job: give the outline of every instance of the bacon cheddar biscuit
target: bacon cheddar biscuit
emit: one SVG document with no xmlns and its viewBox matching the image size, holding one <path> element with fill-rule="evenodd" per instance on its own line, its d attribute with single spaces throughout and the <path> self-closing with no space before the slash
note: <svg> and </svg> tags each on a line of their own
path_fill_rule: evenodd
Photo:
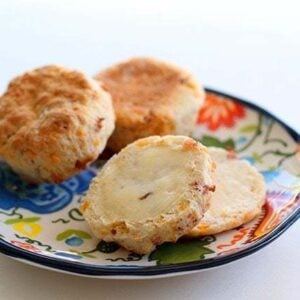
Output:
<svg viewBox="0 0 300 300">
<path fill-rule="evenodd" d="M 49 182 L 58 183 L 81 171 L 90 163 L 95 160 L 105 147 L 107 140 L 113 131 L 115 118 L 110 95 L 101 88 L 98 83 L 81 72 L 55 65 L 51 65 L 27 72 L 11 81 L 5 93 L 0 99 L 0 154 L 12 168 L 16 172 L 32 183 Z"/>
<path fill-rule="evenodd" d="M 216 186 L 216 190 L 212 196 L 209 208 L 197 226 L 188 234 L 193 237 L 203 235 L 215 234 L 221 232 L 232 229 L 248 222 L 260 214 L 263 205 L 265 201 L 265 197 L 266 189 L 263 177 L 257 170 L 246 161 L 237 159 L 232 153 L 223 149 L 213 148 L 209 148 L 209 153 L 216 164 L 216 170 L 213 175 L 213 179 Z"/>
<path fill-rule="evenodd" d="M 115 241 L 127 249 L 142 254 L 148 253 L 161 243 L 168 241 L 174 242 L 181 236 L 187 233 L 199 222 L 207 208 L 214 187 L 211 177 L 213 170 L 213 163 L 208 154 L 207 148 L 190 138 L 181 136 L 167 136 L 162 137 L 154 136 L 141 139 L 129 145 L 109 160 L 93 181 L 81 207 L 82 212 L 93 233 L 97 238 L 107 241 Z"/>
<path fill-rule="evenodd" d="M 130 143 L 140 138 L 155 135 L 188 135 L 194 130 L 198 110 L 203 102 L 204 98 L 204 91 L 191 74 L 176 66 L 160 61 L 148 58 L 134 58 L 122 63 L 118 64 L 100 72 L 95 77 L 112 96 L 113 103 L 116 114 L 116 128 L 113 134 L 109 140 L 108 145 L 113 151 L 118 151 Z"/>
</svg>

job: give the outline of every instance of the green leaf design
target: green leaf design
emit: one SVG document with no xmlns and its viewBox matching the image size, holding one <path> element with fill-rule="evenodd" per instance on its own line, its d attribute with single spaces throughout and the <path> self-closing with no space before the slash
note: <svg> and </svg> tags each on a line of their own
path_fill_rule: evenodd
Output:
<svg viewBox="0 0 300 300">
<path fill-rule="evenodd" d="M 4 222 L 5 224 L 10 225 L 15 224 L 20 222 L 31 223 L 35 222 L 41 219 L 39 218 L 41 217 L 31 217 L 29 218 L 21 218 L 9 219 Z"/>
<path fill-rule="evenodd" d="M 56 238 L 57 241 L 61 241 L 64 240 L 73 235 L 77 236 L 83 239 L 90 239 L 91 237 L 91 235 L 84 231 L 80 230 L 68 229 L 70 230 L 66 230 L 57 235 Z"/>
<path fill-rule="evenodd" d="M 255 132 L 258 128 L 259 127 L 255 124 L 249 124 L 251 125 L 246 125 L 240 128 L 239 131 L 241 133 L 248 133 Z"/>
<path fill-rule="evenodd" d="M 214 253 L 214 251 L 204 246 L 208 243 L 200 240 L 183 240 L 176 243 L 164 243 L 151 253 L 149 257 L 149 261 L 157 260 L 157 265 L 167 265 L 181 263 L 196 261 L 206 258 L 204 257 L 209 254 Z"/>
<path fill-rule="evenodd" d="M 262 163 L 263 163 L 262 156 L 256 152 L 254 152 L 253 151 L 252 156 L 255 161 L 255 162 Z"/>
<path fill-rule="evenodd" d="M 218 147 L 226 149 L 235 149 L 235 144 L 233 139 L 231 138 L 228 139 L 224 141 L 222 141 L 215 137 L 207 135 L 204 135 L 199 141 L 206 146 L 211 146 Z"/>
<path fill-rule="evenodd" d="M 74 234 L 78 236 L 79 237 L 83 238 L 84 239 L 90 239 L 91 237 L 92 236 L 88 233 L 84 231 L 78 230 L 74 230 Z"/>
</svg>

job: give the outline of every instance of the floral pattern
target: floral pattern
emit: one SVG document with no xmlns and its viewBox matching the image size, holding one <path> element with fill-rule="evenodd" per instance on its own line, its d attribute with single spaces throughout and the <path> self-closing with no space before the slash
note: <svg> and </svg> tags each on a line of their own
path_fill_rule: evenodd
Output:
<svg viewBox="0 0 300 300">
<path fill-rule="evenodd" d="M 31 238 L 35 238 L 36 237 L 41 233 L 42 229 L 41 225 L 37 223 L 33 223 L 29 222 L 20 221 L 14 224 L 13 223 L 13 227 L 14 231 L 23 235 L 27 236 Z"/>
<path fill-rule="evenodd" d="M 83 244 L 85 238 L 86 239 L 90 239 L 91 237 L 92 236 L 88 233 L 84 231 L 80 230 L 69 229 L 60 233 L 56 236 L 56 240 L 59 241 L 64 241 L 67 245 L 72 246 L 79 246 Z"/>
<path fill-rule="evenodd" d="M 23 208 L 41 214 L 46 214 L 58 211 L 62 209 L 70 203 L 75 192 L 79 194 L 85 191 L 88 187 L 92 178 L 94 177 L 95 173 L 92 169 L 87 170 L 76 176 L 58 185 L 52 184 L 45 184 L 37 185 L 27 184 L 4 163 L 0 163 L 0 199 L 5 199 L 5 201 L 0 201 L 0 208 L 6 210 L 16 207 Z"/>
<path fill-rule="evenodd" d="M 166 265 L 180 263 L 191 262 L 200 260 L 205 258 L 205 256 L 215 252 L 209 248 L 204 246 L 211 244 L 217 239 L 213 236 L 206 236 L 204 237 L 193 240 L 180 240 L 174 244 L 175 243 L 165 243 L 161 245 L 155 250 L 151 253 L 149 257 L 149 261 L 155 260 L 158 265 Z"/>
<path fill-rule="evenodd" d="M 235 123 L 235 120 L 241 118 L 245 117 L 245 108 L 240 104 L 236 102 L 229 100 L 226 98 L 216 95 L 212 93 L 208 93 L 203 106 L 199 112 L 198 116 L 198 120 L 197 120 L 199 124 L 205 124 L 210 130 L 215 131 L 219 128 L 223 126 L 228 127 L 233 127 Z"/>
<path fill-rule="evenodd" d="M 11 244 L 22 249 L 32 252 L 37 253 L 41 253 L 41 251 L 36 247 L 28 243 L 24 242 L 16 241 L 17 240 L 13 240 L 12 239 Z"/>
<path fill-rule="evenodd" d="M 209 236 L 191 240 L 181 240 L 176 243 L 166 243 L 160 246 L 148 256 L 142 256 L 124 250 L 114 243 L 109 243 L 95 239 L 90 232 L 78 208 L 81 202 L 82 198 L 97 170 L 102 167 L 104 161 L 99 161 L 87 170 L 76 176 L 58 185 L 43 184 L 39 185 L 30 185 L 24 182 L 4 163 L 0 162 L 0 217 L 1 227 L 0 238 L 18 248 L 45 256 L 100 266 L 112 265 L 124 268 L 128 266 L 135 267 L 183 263 L 209 259 L 225 256 L 238 252 L 253 245 L 272 232 L 285 220 L 293 215 L 300 206 L 300 199 L 298 195 L 300 191 L 300 148 L 284 127 L 267 116 L 230 99 L 213 93 L 208 93 L 205 105 L 199 113 L 197 127 L 193 135 L 194 138 L 209 146 L 221 147 L 236 152 L 239 157 L 248 161 L 259 169 L 264 176 L 268 189 L 265 206 L 260 216 L 251 222 L 230 231 L 213 236 Z"/>
</svg>

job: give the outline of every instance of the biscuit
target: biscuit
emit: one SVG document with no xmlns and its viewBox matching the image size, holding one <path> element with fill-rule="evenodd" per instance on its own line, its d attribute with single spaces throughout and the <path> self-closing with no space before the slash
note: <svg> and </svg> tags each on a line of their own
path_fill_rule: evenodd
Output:
<svg viewBox="0 0 300 300">
<path fill-rule="evenodd" d="M 114 128 L 114 122 L 115 118 L 110 95 L 101 88 L 98 83 L 81 72 L 54 65 L 49 65 L 26 73 L 12 80 L 8 86 L 7 90 L 0 99 L 0 154 L 13 170 L 32 183 L 49 182 L 57 183 L 81 171 L 90 163 L 95 160 L 104 148 Z"/>
<path fill-rule="evenodd" d="M 205 147 L 190 138 L 181 136 L 167 136 L 161 137 L 154 136 L 141 139 L 129 145 L 109 160 L 93 181 L 81 207 L 82 212 L 94 235 L 98 238 L 109 242 L 114 241 L 129 250 L 142 254 L 148 253 L 161 243 L 168 241 L 175 242 L 179 237 L 188 232 L 198 223 L 206 210 L 214 187 L 211 178 L 211 174 L 213 170 L 213 164 Z"/>
<path fill-rule="evenodd" d="M 250 221 L 261 213 L 261 210 L 265 200 L 266 189 L 263 177 L 259 172 L 246 161 L 237 159 L 232 153 L 225 150 L 211 147 L 209 151 L 212 158 L 216 163 L 216 170 L 212 177 L 216 186 L 216 190 L 212 196 L 209 208 L 199 223 L 188 235 L 194 237 L 204 235 L 214 234 L 235 228 Z"/>
<path fill-rule="evenodd" d="M 202 86 L 198 85 L 192 75 L 180 68 L 164 62 L 148 58 L 134 58 L 123 63 L 118 64 L 100 72 L 95 77 L 108 92 L 111 93 L 116 115 L 116 128 L 108 143 L 108 147 L 116 152 L 137 139 L 153 135 L 189 135 L 195 127 L 197 113 L 204 100 L 204 91 Z"/>
</svg>

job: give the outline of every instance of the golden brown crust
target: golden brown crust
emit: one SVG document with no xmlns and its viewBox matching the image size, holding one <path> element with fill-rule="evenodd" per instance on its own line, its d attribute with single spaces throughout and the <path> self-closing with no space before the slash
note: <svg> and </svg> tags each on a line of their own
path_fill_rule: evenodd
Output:
<svg viewBox="0 0 300 300">
<path fill-rule="evenodd" d="M 170 100 L 170 97 L 179 84 L 191 86 L 196 96 L 199 96 L 199 92 L 190 74 L 174 66 L 148 58 L 134 58 L 126 62 L 121 63 L 104 71 L 99 73 L 96 78 L 103 82 L 104 88 L 110 92 L 114 100 L 114 105 L 122 107 L 128 104 L 123 100 L 125 99 L 129 100 L 131 105 L 142 112 L 148 108 L 153 108 L 153 104 L 169 104 Z"/>
<path fill-rule="evenodd" d="M 140 138 L 152 135 L 187 134 L 194 129 L 194 119 L 204 97 L 204 93 L 201 87 L 197 85 L 193 77 L 185 71 L 175 66 L 163 62 L 148 58 L 134 58 L 130 60 L 111 67 L 97 74 L 95 77 L 101 84 L 103 88 L 111 93 L 116 114 L 116 128 L 109 142 L 109 147 L 116 151 L 118 151 L 128 144 Z M 184 120 L 187 114 L 189 121 Z"/>
<path fill-rule="evenodd" d="M 104 147 L 107 139 L 114 127 L 114 116 L 110 96 L 105 92 L 92 80 L 82 73 L 55 65 L 51 65 L 28 72 L 12 80 L 5 93 L 0 99 L 0 155 L 12 166 L 14 170 L 33 182 L 49 181 L 54 182 L 59 182 L 85 168 L 91 161 L 95 160 Z"/>
</svg>

